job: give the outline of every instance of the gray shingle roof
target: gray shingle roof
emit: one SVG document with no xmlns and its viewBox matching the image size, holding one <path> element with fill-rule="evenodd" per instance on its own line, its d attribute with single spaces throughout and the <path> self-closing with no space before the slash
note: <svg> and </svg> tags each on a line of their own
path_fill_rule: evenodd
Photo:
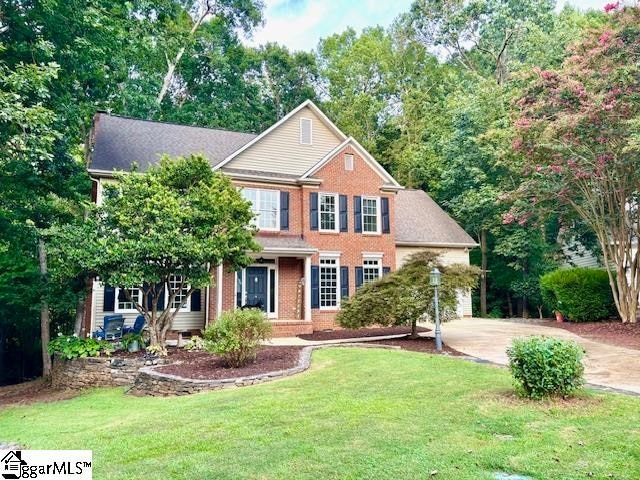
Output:
<svg viewBox="0 0 640 480">
<path fill-rule="evenodd" d="M 129 171 L 133 162 L 137 163 L 140 171 L 145 171 L 150 164 L 156 163 L 162 154 L 173 156 L 181 156 L 200 153 L 205 155 L 213 167 L 257 136 L 253 134 L 151 121 L 117 116 L 99 112 L 94 119 L 94 142 L 89 169 L 107 171 L 120 170 Z"/>
<path fill-rule="evenodd" d="M 423 246 L 445 246 L 470 247 L 478 245 L 445 211 L 422 190 L 407 190 L 398 191 L 395 202 L 396 232 L 396 244 Z"/>
<path fill-rule="evenodd" d="M 237 174 L 242 175 L 257 176 L 261 176 L 265 177 L 287 179 L 294 180 L 300 178 L 300 175 L 294 174 L 279 173 L 245 169 L 229 168 L 224 166 L 220 168 L 220 171 L 227 173 L 230 175 Z"/>
<path fill-rule="evenodd" d="M 306 250 L 315 250 L 315 248 L 304 240 L 299 236 L 290 235 L 264 236 L 258 235 L 255 239 L 265 250 L 274 249 Z"/>
</svg>

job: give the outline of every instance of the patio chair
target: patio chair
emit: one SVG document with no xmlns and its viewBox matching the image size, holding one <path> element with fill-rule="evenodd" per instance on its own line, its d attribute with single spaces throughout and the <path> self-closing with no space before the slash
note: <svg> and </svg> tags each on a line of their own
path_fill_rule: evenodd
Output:
<svg viewBox="0 0 640 480">
<path fill-rule="evenodd" d="M 99 327 L 100 330 L 93 332 L 93 337 L 98 338 L 104 340 L 113 340 L 122 338 L 124 326 L 124 317 L 121 315 L 108 315 L 104 317 L 104 326 Z"/>
<path fill-rule="evenodd" d="M 131 327 L 124 327 L 123 332 L 124 334 L 133 333 L 140 334 L 145 324 L 145 319 L 144 315 L 138 315 L 135 320 L 134 325 Z"/>
</svg>

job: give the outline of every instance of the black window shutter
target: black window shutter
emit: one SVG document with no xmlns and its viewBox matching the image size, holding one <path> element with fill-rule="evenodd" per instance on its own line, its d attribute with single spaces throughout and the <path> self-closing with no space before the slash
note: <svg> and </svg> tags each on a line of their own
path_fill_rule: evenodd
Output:
<svg viewBox="0 0 640 480">
<path fill-rule="evenodd" d="M 285 191 L 280 191 L 280 230 L 289 230 L 289 192 Z"/>
<path fill-rule="evenodd" d="M 191 299 L 191 311 L 201 311 L 201 289 L 197 289 L 192 292 L 190 299 Z"/>
<path fill-rule="evenodd" d="M 361 206 L 362 202 L 360 196 L 354 196 L 354 230 L 357 234 L 362 232 L 362 227 Z"/>
<path fill-rule="evenodd" d="M 363 282 L 363 267 L 357 267 L 359 266 L 355 267 L 356 283 L 356 288 L 358 288 L 362 286 Z"/>
<path fill-rule="evenodd" d="M 349 296 L 349 276 L 348 267 L 344 266 L 343 265 L 340 269 L 341 289 L 341 297 L 344 298 L 348 298 Z"/>
<path fill-rule="evenodd" d="M 149 291 L 147 293 L 147 310 L 150 311 L 152 310 L 152 291 L 149 289 Z M 144 293 L 145 290 L 149 288 L 147 283 L 145 282 L 142 287 Z"/>
<path fill-rule="evenodd" d="M 339 195 L 339 216 L 340 232 L 348 232 L 348 223 L 347 200 L 347 195 Z"/>
<path fill-rule="evenodd" d="M 115 287 L 108 285 L 104 285 L 103 312 L 111 312 L 115 311 Z"/>
<path fill-rule="evenodd" d="M 390 273 L 391 272 L 391 268 L 389 267 L 383 267 L 382 269 L 383 273 L 383 277 L 384 276 Z"/>
<path fill-rule="evenodd" d="M 156 288 L 159 289 L 158 304 L 157 310 L 160 311 L 165 309 L 165 289 L 164 284 L 157 284 Z"/>
<path fill-rule="evenodd" d="M 390 233 L 390 226 L 389 203 L 389 199 L 385 197 L 381 197 L 381 209 L 382 229 L 382 233 Z"/>
<path fill-rule="evenodd" d="M 318 192 L 310 192 L 310 230 L 318 230 Z"/>
<path fill-rule="evenodd" d="M 319 308 L 319 266 L 311 266 L 311 308 Z"/>
</svg>

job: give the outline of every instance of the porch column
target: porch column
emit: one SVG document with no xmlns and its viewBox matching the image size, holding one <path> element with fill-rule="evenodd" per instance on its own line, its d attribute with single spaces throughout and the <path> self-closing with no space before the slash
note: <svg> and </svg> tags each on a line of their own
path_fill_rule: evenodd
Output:
<svg viewBox="0 0 640 480">
<path fill-rule="evenodd" d="M 220 263 L 217 267 L 217 274 L 216 307 L 216 320 L 219 319 L 222 312 L 223 288 L 223 265 Z"/>
<path fill-rule="evenodd" d="M 304 319 L 307 323 L 312 321 L 311 314 L 311 256 L 305 256 L 304 259 Z"/>
</svg>

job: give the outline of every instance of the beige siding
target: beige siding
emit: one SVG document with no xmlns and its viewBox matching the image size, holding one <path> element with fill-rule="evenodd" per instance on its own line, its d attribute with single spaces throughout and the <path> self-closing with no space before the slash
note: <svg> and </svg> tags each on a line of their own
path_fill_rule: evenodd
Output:
<svg viewBox="0 0 640 480">
<path fill-rule="evenodd" d="M 562 246 L 564 254 L 568 257 L 563 266 L 566 268 L 574 267 L 597 268 L 602 266 L 598 258 L 594 256 L 591 252 L 578 242 L 574 240 L 568 244 Z M 576 249 L 578 251 L 571 251 Z"/>
<path fill-rule="evenodd" d="M 399 268 L 407 261 L 408 257 L 417 252 L 426 250 L 435 252 L 440 254 L 443 265 L 458 264 L 470 265 L 468 249 L 462 248 L 438 248 L 416 247 L 408 247 L 398 246 L 396 252 L 396 260 L 397 268 Z M 471 292 L 461 292 L 459 296 L 458 313 L 461 316 L 472 316 L 472 309 Z"/>
<path fill-rule="evenodd" d="M 201 301 L 201 311 L 195 312 L 179 312 L 176 317 L 172 326 L 173 330 L 181 331 L 185 330 L 200 329 L 204 328 L 205 322 L 205 312 L 206 306 L 205 302 L 204 289 Z M 104 286 L 98 282 L 94 282 L 94 304 L 93 320 L 94 324 L 91 330 L 96 330 L 98 326 L 103 326 L 103 315 L 110 315 L 115 312 L 109 312 L 105 313 L 103 310 L 104 290 Z M 138 313 L 123 313 L 126 326 L 132 326 Z"/>
<path fill-rule="evenodd" d="M 228 163 L 225 167 L 288 174 L 302 175 L 342 142 L 340 138 L 322 122 L 320 118 L 309 108 L 305 107 Z M 312 119 L 312 145 L 300 145 L 300 121 L 302 117 Z"/>
</svg>

